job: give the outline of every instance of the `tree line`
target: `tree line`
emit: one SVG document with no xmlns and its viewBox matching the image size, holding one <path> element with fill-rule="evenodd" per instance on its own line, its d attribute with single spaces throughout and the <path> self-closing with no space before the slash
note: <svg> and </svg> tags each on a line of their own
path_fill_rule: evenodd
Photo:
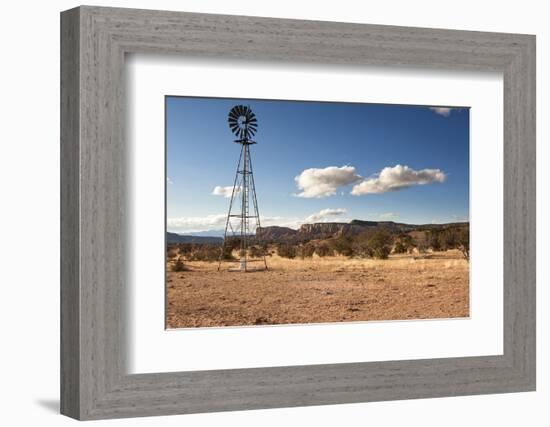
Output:
<svg viewBox="0 0 550 427">
<path fill-rule="evenodd" d="M 465 259 L 469 260 L 469 226 L 464 226 L 439 229 L 432 229 L 415 233 L 417 237 L 409 233 L 393 234 L 385 230 L 366 231 L 357 235 L 348 234 L 319 242 L 311 242 L 296 244 L 280 242 L 276 246 L 278 255 L 287 258 L 309 258 L 315 254 L 321 257 L 339 255 L 348 257 L 365 258 L 387 259 L 391 253 L 401 254 L 414 252 L 425 253 L 430 250 L 441 251 L 456 249 L 460 250 Z"/>
</svg>

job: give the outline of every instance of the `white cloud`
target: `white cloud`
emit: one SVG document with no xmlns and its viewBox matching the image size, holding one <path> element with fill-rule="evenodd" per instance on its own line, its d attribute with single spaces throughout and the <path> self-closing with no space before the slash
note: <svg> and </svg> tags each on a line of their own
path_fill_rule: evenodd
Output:
<svg viewBox="0 0 550 427">
<path fill-rule="evenodd" d="M 230 198 L 232 195 L 233 190 L 233 186 L 216 186 L 213 190 L 211 194 L 213 195 L 222 196 L 226 198 Z M 236 193 L 240 192 L 240 187 L 237 187 L 235 190 Z"/>
<path fill-rule="evenodd" d="M 304 170 L 301 174 L 295 177 L 296 186 L 302 191 L 295 196 L 307 198 L 321 198 L 335 195 L 338 188 L 356 182 L 362 177 L 356 173 L 355 167 L 347 165 L 340 167 L 332 166 L 324 168 L 312 168 Z"/>
<path fill-rule="evenodd" d="M 167 225 L 168 231 L 177 232 L 196 232 L 212 230 L 224 229 L 227 216 L 226 214 L 217 214 L 213 215 L 209 215 L 200 217 L 189 217 L 167 218 Z"/>
<path fill-rule="evenodd" d="M 423 185 L 433 183 L 443 183 L 446 179 L 446 174 L 439 169 L 429 169 L 415 170 L 405 165 L 397 165 L 393 167 L 386 167 L 378 174 L 374 177 L 366 179 L 358 184 L 354 185 L 350 194 L 358 196 L 370 194 L 379 194 L 404 189 L 416 185 Z"/>
<path fill-rule="evenodd" d="M 167 184 L 173 184 L 173 182 L 168 176 L 167 179 Z"/>
<path fill-rule="evenodd" d="M 386 212 L 388 213 L 383 213 L 379 215 L 379 218 L 383 220 L 388 220 L 395 219 L 399 217 L 399 214 L 392 212 Z"/>
<path fill-rule="evenodd" d="M 312 214 L 305 218 L 304 222 L 307 223 L 323 222 L 331 220 L 338 216 L 344 215 L 348 211 L 343 208 L 328 208 L 320 211 L 316 213 Z"/>
<path fill-rule="evenodd" d="M 431 110 L 440 115 L 445 117 L 449 117 L 453 109 L 449 107 L 430 107 L 430 111 Z"/>
<path fill-rule="evenodd" d="M 189 217 L 167 218 L 167 227 L 168 231 L 182 234 L 194 232 L 221 230 L 225 229 L 227 214 L 216 214 L 200 217 Z M 325 222 L 338 217 L 341 222 L 347 222 L 347 219 L 341 218 L 347 211 L 342 208 L 327 208 L 303 218 L 297 217 L 265 216 L 260 216 L 262 227 L 273 226 L 287 227 L 295 229 L 306 223 Z M 232 218 L 231 221 L 234 230 L 239 229 L 239 218 Z M 251 229 L 255 228 L 256 224 L 251 220 Z"/>
</svg>

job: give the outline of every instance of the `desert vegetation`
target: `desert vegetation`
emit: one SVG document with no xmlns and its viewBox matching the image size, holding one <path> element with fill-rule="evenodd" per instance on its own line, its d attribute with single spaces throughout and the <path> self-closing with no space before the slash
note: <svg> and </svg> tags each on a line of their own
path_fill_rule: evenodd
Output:
<svg viewBox="0 0 550 427">
<path fill-rule="evenodd" d="M 354 233 L 340 233 L 325 238 L 273 240 L 251 244 L 246 255 L 251 259 L 267 256 L 268 271 L 246 273 L 230 272 L 222 261 L 222 269 L 218 271 L 218 260 L 237 261 L 240 256 L 240 240 L 236 238 L 229 242 L 222 255 L 222 245 L 214 243 L 187 243 L 169 244 L 167 248 L 167 322 L 170 328 L 215 326 L 380 320 L 396 319 L 464 317 L 469 315 L 469 228 L 467 223 L 445 227 L 429 227 L 410 230 L 395 230 L 379 227 Z"/>
<path fill-rule="evenodd" d="M 381 228 L 366 230 L 360 233 L 345 233 L 326 239 L 315 239 L 304 241 L 290 240 L 286 241 L 253 243 L 248 249 L 247 256 L 254 258 L 265 256 L 271 256 L 274 252 L 280 257 L 290 259 L 302 259 L 338 255 L 349 258 L 357 258 L 388 259 L 391 254 L 409 254 L 426 257 L 433 252 L 457 250 L 461 253 L 464 259 L 469 260 L 469 225 L 463 225 L 412 231 L 407 233 L 397 233 Z M 169 261 L 180 257 L 187 261 L 218 261 L 221 255 L 222 260 L 230 260 L 239 258 L 240 239 L 234 238 L 225 245 L 223 255 L 221 244 L 209 243 L 189 243 L 169 244 L 167 250 L 167 257 Z"/>
</svg>

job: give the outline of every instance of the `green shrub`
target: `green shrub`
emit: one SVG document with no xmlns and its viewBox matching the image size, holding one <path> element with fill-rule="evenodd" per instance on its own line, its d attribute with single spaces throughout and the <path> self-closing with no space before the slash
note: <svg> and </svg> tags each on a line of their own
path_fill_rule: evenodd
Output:
<svg viewBox="0 0 550 427">
<path fill-rule="evenodd" d="M 391 251 L 393 240 L 392 236 L 388 233 L 384 231 L 378 231 L 369 239 L 368 244 L 369 247 L 372 252 L 372 257 L 380 259 L 387 259 Z"/>
<path fill-rule="evenodd" d="M 397 241 L 394 247 L 394 253 L 399 254 L 406 253 L 407 251 L 407 249 L 401 240 Z"/>
<path fill-rule="evenodd" d="M 353 254 L 353 240 L 350 236 L 342 235 L 335 239 L 332 239 L 330 242 L 332 249 L 341 255 L 351 257 Z"/>
<path fill-rule="evenodd" d="M 277 244 L 277 253 L 280 257 L 292 259 L 296 257 L 297 254 L 296 247 L 293 245 L 285 243 L 281 243 Z"/>
</svg>

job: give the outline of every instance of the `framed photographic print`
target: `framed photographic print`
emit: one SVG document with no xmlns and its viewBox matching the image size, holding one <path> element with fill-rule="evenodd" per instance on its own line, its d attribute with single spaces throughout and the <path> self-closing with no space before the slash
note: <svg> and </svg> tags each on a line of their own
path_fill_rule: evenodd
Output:
<svg viewBox="0 0 550 427">
<path fill-rule="evenodd" d="M 80 420 L 524 391 L 535 390 L 535 36 L 94 7 L 84 6 L 61 13 L 62 60 L 61 139 L 62 172 L 61 395 L 62 413 Z"/>
</svg>

